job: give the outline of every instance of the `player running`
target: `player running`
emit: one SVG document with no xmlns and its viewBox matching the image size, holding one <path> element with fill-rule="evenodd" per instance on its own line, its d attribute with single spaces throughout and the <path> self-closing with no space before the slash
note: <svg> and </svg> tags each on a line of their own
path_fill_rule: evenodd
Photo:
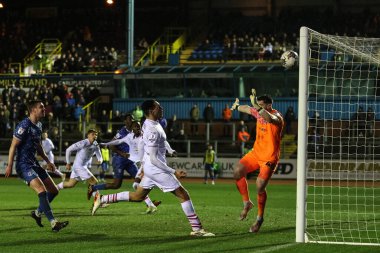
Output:
<svg viewBox="0 0 380 253">
<path fill-rule="evenodd" d="M 133 161 L 135 164 L 140 163 L 141 159 L 143 155 L 144 149 L 143 150 L 144 145 L 142 137 L 141 126 L 139 121 L 133 121 L 131 126 L 132 128 L 132 133 L 127 135 L 123 139 L 118 139 L 105 143 L 99 143 L 104 146 L 113 145 L 118 145 L 124 143 L 128 144 L 129 148 L 129 160 Z M 150 198 L 147 195 L 144 200 L 147 206 L 146 214 L 153 213 L 157 211 L 157 206 L 162 202 L 158 201 L 152 202 Z M 136 189 L 143 176 L 143 172 L 140 168 L 136 174 L 135 181 L 133 184 L 133 188 Z"/>
<path fill-rule="evenodd" d="M 134 193 L 128 191 L 102 196 L 98 193 L 95 195 L 92 212 L 93 216 L 102 203 L 115 203 L 121 201 L 142 202 L 145 198 L 154 187 L 158 187 L 164 192 L 171 192 L 180 200 L 182 208 L 189 221 L 192 228 L 191 236 L 214 236 L 214 234 L 205 231 L 198 217 L 195 212 L 191 199 L 187 191 L 181 184 L 178 179 L 186 176 L 185 170 L 174 170 L 167 165 L 166 158 L 166 146 L 165 148 L 166 135 L 162 127 L 158 121 L 163 115 L 163 109 L 156 100 L 145 100 L 141 107 L 146 117 L 143 127 L 144 155 L 143 162 L 144 177 Z"/>
<path fill-rule="evenodd" d="M 90 129 L 87 133 L 87 139 L 82 140 L 73 144 L 66 149 L 66 170 L 71 170 L 72 169 L 69 181 L 62 182 L 57 185 L 59 190 L 66 188 L 71 188 L 75 186 L 79 182 L 83 181 L 87 181 L 91 185 L 95 184 L 98 182 L 97 178 L 93 175 L 89 169 L 91 166 L 93 156 L 96 155 L 99 164 L 101 164 L 103 159 L 101 153 L 97 140 L 98 132 L 94 129 Z M 70 156 L 73 151 L 77 151 L 73 165 L 71 165 L 70 160 Z"/>
</svg>

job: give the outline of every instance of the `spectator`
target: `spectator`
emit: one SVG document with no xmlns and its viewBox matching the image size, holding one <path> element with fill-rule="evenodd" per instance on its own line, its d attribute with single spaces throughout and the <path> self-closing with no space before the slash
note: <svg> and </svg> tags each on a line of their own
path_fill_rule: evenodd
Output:
<svg viewBox="0 0 380 253">
<path fill-rule="evenodd" d="M 141 120 L 143 116 L 143 112 L 140 107 L 139 105 L 136 105 L 135 109 L 132 112 L 132 114 L 135 120 L 141 122 Z"/>
<path fill-rule="evenodd" d="M 291 134 L 292 132 L 292 121 L 293 123 L 296 119 L 296 117 L 292 106 L 289 106 L 285 115 L 285 121 L 286 125 L 285 126 L 285 130 L 286 134 Z"/>
<path fill-rule="evenodd" d="M 243 143 L 247 143 L 248 142 L 250 138 L 250 134 L 247 132 L 247 128 L 245 125 L 238 133 L 238 138 L 239 142 Z"/>
<path fill-rule="evenodd" d="M 200 115 L 199 106 L 198 108 L 197 104 L 194 104 L 190 111 L 191 125 L 191 135 L 198 135 L 198 122 Z"/>
<path fill-rule="evenodd" d="M 215 116 L 214 110 L 210 103 L 208 103 L 204 110 L 203 115 L 204 119 L 206 123 L 211 123 L 214 119 L 214 114 Z"/>
<path fill-rule="evenodd" d="M 114 113 L 114 115 L 112 119 L 113 122 L 121 122 L 122 120 L 121 114 L 119 110 L 116 110 Z"/>
<path fill-rule="evenodd" d="M 176 114 L 175 113 L 170 121 L 169 119 L 168 126 L 168 139 L 174 139 L 179 135 L 181 127 L 177 120 Z"/>
<path fill-rule="evenodd" d="M 78 122 L 79 122 L 79 121 L 81 118 L 82 116 L 82 121 L 85 114 L 85 111 L 84 111 L 82 106 L 79 104 L 77 104 L 73 112 L 74 120 Z"/>
<path fill-rule="evenodd" d="M 226 104 L 225 107 L 222 112 L 222 117 L 224 122 L 224 126 L 223 131 L 224 136 L 227 136 L 231 134 L 231 130 L 230 123 L 232 117 L 232 113 L 231 109 L 230 109 L 228 104 Z"/>
</svg>

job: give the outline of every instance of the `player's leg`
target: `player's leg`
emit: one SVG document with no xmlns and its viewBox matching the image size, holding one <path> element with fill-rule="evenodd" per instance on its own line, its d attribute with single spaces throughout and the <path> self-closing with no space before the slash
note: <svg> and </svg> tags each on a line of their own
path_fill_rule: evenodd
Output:
<svg viewBox="0 0 380 253">
<path fill-rule="evenodd" d="M 242 198 L 243 202 L 243 209 L 241 212 L 240 216 L 240 220 L 244 220 L 247 217 L 248 213 L 253 207 L 254 206 L 250 198 L 246 177 L 248 173 L 258 169 L 259 165 L 256 161 L 254 157 L 251 152 L 247 154 L 239 161 L 239 163 L 235 165 L 234 172 L 234 177 L 236 181 L 236 185 Z"/>
<path fill-rule="evenodd" d="M 43 168 L 38 166 L 34 166 L 33 169 L 37 174 L 39 178 L 43 184 L 46 190 L 46 194 L 48 202 L 51 203 L 58 194 L 59 193 L 58 189 L 56 185 L 48 173 Z M 40 217 L 43 212 L 43 207 L 40 205 L 34 212 L 34 216 Z"/>
<path fill-rule="evenodd" d="M 137 166 L 136 163 L 132 162 L 131 162 L 127 164 L 126 169 L 126 170 L 131 177 L 136 178 L 137 176 L 139 171 Z M 147 195 L 144 199 L 145 204 L 147 205 L 147 209 L 145 213 L 148 214 L 153 213 L 157 211 L 157 207 L 155 205 Z"/>
<path fill-rule="evenodd" d="M 260 172 L 258 176 L 256 181 L 257 197 L 257 202 L 258 210 L 256 222 L 251 226 L 250 231 L 250 232 L 257 233 L 259 230 L 264 221 L 264 213 L 267 197 L 266 187 L 270 179 L 277 167 L 277 163 L 272 163 L 268 162 L 266 163 L 261 163 L 260 166 Z"/>
<path fill-rule="evenodd" d="M 81 176 L 81 170 L 75 167 L 73 167 L 70 175 L 70 179 L 67 181 L 62 182 L 57 185 L 58 189 L 61 190 L 65 188 L 71 188 L 75 187 L 76 184 L 80 181 L 82 181 Z"/>
<path fill-rule="evenodd" d="M 55 232 L 57 232 L 68 225 L 68 221 L 60 222 L 56 220 L 53 214 L 49 203 L 48 196 L 46 188 L 44 184 L 41 180 L 41 179 L 37 177 L 29 181 L 27 181 L 30 187 L 38 194 L 39 200 L 39 208 L 45 215 L 51 224 L 52 230 Z M 43 226 L 41 222 L 41 218 L 40 214 L 39 217 L 34 210 L 31 215 L 36 220 L 37 224 L 41 227 L 43 227 Z"/>
<path fill-rule="evenodd" d="M 78 182 L 75 178 L 71 178 L 67 181 L 62 182 L 57 185 L 58 189 L 61 190 L 67 188 L 71 188 L 75 187 Z"/>
<path fill-rule="evenodd" d="M 124 176 L 124 169 L 127 165 L 127 160 L 123 158 L 115 157 L 114 158 L 112 162 L 113 170 L 113 174 L 114 178 L 112 182 L 93 185 L 93 186 L 89 185 L 87 195 L 89 200 L 92 195 L 95 192 L 99 190 L 114 189 L 118 189 L 121 187 L 123 178 Z"/>
<path fill-rule="evenodd" d="M 116 203 L 122 201 L 135 202 L 139 202 L 143 201 L 150 191 L 152 189 L 145 189 L 139 186 L 138 186 L 135 192 L 132 192 L 126 191 L 118 193 L 105 195 L 99 195 L 101 194 L 97 191 L 94 197 L 94 201 L 92 209 L 92 215 L 94 215 L 99 207 L 103 204 L 109 204 Z"/>
<path fill-rule="evenodd" d="M 212 181 L 212 185 L 214 185 L 215 184 L 214 177 L 213 169 L 212 164 L 210 164 L 209 171 L 209 175 Z"/>
<path fill-rule="evenodd" d="M 204 175 L 204 184 L 207 184 L 208 182 L 208 171 L 207 164 L 203 165 L 205 166 Z"/>
<path fill-rule="evenodd" d="M 214 236 L 214 234 L 209 232 L 206 232 L 203 228 L 200 220 L 195 211 L 193 204 L 187 191 L 182 185 L 179 185 L 179 187 L 175 189 L 172 193 L 178 198 L 181 204 L 183 211 L 187 217 L 192 229 L 192 231 L 189 235 L 198 236 Z"/>
</svg>

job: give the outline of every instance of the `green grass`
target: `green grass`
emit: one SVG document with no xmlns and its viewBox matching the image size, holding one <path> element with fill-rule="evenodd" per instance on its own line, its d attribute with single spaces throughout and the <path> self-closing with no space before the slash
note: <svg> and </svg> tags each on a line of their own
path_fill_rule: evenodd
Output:
<svg viewBox="0 0 380 253">
<path fill-rule="evenodd" d="M 266 211 L 265 222 L 259 234 L 252 234 L 247 232 L 254 220 L 256 209 L 250 213 L 248 221 L 239 221 L 238 217 L 242 206 L 240 197 L 233 183 L 218 183 L 214 186 L 201 184 L 201 182 L 186 182 L 182 183 L 190 193 L 198 215 L 207 230 L 216 234 L 215 238 L 194 238 L 189 236 L 190 226 L 183 212 L 177 199 L 170 193 L 163 194 L 159 189 L 153 190 L 150 195 L 152 199 L 163 200 L 158 212 L 152 215 L 144 215 L 145 207 L 143 203 L 129 203 L 125 202 L 114 204 L 107 208 L 98 210 L 96 217 L 90 215 L 91 201 L 86 200 L 86 184 L 80 184 L 74 189 L 63 190 L 51 205 L 58 220 L 70 220 L 69 226 L 58 233 L 53 233 L 46 219 L 43 220 L 45 227 L 40 229 L 29 215 L 31 210 L 35 209 L 38 200 L 36 194 L 18 179 L 0 179 L 0 252 L 50 252 L 54 253 L 65 252 L 104 252 L 163 252 L 258 252 L 332 252 L 357 253 L 380 252 L 379 247 L 366 246 L 333 245 L 311 244 L 295 244 L 295 205 L 296 188 L 294 184 L 286 185 L 271 183 L 268 187 L 268 199 Z M 122 190 L 130 189 L 131 181 L 124 181 Z M 250 180 L 252 194 L 254 182 Z M 111 193 L 116 191 L 104 191 L 104 193 Z"/>
</svg>

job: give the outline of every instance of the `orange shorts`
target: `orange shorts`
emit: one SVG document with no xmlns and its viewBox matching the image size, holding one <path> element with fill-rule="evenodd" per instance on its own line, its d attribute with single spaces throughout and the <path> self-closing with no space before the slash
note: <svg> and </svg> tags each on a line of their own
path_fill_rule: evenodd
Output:
<svg viewBox="0 0 380 253">
<path fill-rule="evenodd" d="M 269 161 L 262 161 L 258 160 L 255 154 L 251 151 L 251 152 L 247 153 L 244 157 L 240 159 L 240 162 L 244 167 L 247 173 L 250 173 L 257 170 L 257 169 L 261 169 L 260 170 L 258 177 L 264 180 L 269 180 L 273 174 L 276 170 L 277 169 L 278 161 L 273 161 L 275 162 Z"/>
</svg>

